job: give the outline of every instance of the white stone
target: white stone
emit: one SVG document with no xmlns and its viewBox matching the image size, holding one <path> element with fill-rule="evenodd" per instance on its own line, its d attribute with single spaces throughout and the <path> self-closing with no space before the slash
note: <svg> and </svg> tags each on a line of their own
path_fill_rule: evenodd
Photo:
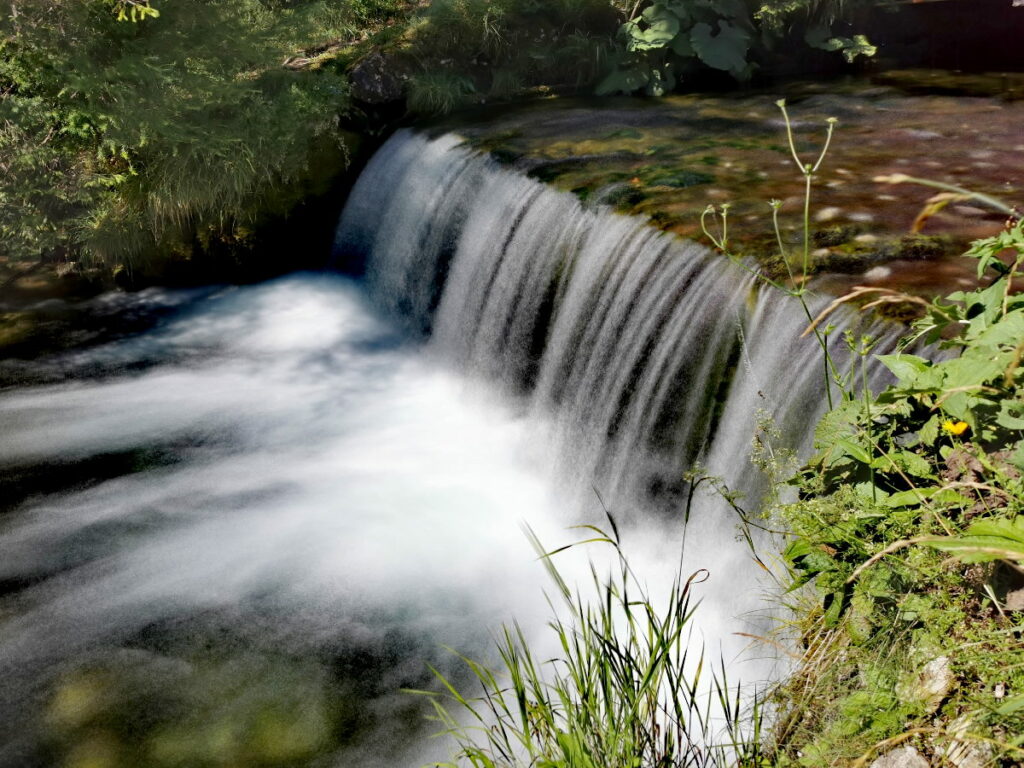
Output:
<svg viewBox="0 0 1024 768">
<path fill-rule="evenodd" d="M 935 712 L 952 689 L 955 679 L 949 657 L 943 656 L 932 660 L 923 667 L 915 680 L 908 684 L 901 686 L 899 693 L 903 697 L 922 704 L 928 712 Z"/>
<path fill-rule="evenodd" d="M 825 222 L 830 221 L 838 217 L 841 212 L 841 208 L 830 206 L 820 209 L 815 215 L 815 220 L 819 222 Z"/>
<path fill-rule="evenodd" d="M 972 723 L 967 717 L 961 717 L 950 724 L 946 731 L 956 737 L 944 748 L 937 748 L 937 753 L 945 757 L 946 761 L 956 768 L 986 768 L 991 765 L 993 754 L 992 748 L 988 743 L 969 740 L 968 736 Z"/>
<path fill-rule="evenodd" d="M 879 757 L 871 763 L 870 768 L 929 768 L 929 763 L 913 746 L 905 746 L 891 751 Z"/>
</svg>

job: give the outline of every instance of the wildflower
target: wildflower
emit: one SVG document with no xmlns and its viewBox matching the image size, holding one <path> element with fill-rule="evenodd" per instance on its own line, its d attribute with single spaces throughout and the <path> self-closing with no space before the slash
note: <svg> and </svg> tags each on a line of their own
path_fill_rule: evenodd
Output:
<svg viewBox="0 0 1024 768">
<path fill-rule="evenodd" d="M 951 434 L 959 436 L 963 434 L 968 429 L 969 425 L 965 422 L 961 421 L 955 422 L 948 420 L 942 424 L 943 430 Z"/>
</svg>

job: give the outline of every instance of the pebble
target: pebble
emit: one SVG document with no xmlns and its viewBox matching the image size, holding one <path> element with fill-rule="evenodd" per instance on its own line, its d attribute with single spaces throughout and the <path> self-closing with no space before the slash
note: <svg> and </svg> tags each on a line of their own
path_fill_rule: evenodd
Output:
<svg viewBox="0 0 1024 768">
<path fill-rule="evenodd" d="M 907 746 L 893 750 L 879 757 L 871 763 L 870 768 L 929 768 L 929 763 L 913 746 Z"/>
<path fill-rule="evenodd" d="M 854 242 L 861 244 L 873 244 L 878 241 L 878 237 L 872 234 L 865 233 L 865 234 L 858 235 L 854 238 Z"/>
<path fill-rule="evenodd" d="M 865 280 L 872 281 L 879 281 L 884 280 L 891 276 L 893 271 L 890 267 L 884 266 L 878 266 L 864 272 L 863 276 Z"/>
<path fill-rule="evenodd" d="M 841 212 L 840 208 L 834 206 L 831 206 L 820 209 L 815 215 L 815 220 L 818 222 L 825 222 L 830 221 L 838 217 Z"/>
<path fill-rule="evenodd" d="M 874 215 L 867 212 L 854 212 L 847 217 L 852 221 L 862 223 L 866 223 L 874 221 Z"/>
<path fill-rule="evenodd" d="M 912 138 L 928 140 L 943 138 L 942 134 L 938 133 L 934 131 L 917 129 L 904 129 L 903 133 Z"/>
<path fill-rule="evenodd" d="M 989 213 L 989 211 L 978 207 L 967 205 L 952 205 L 952 210 L 961 216 L 969 218 L 979 218 L 986 217 Z"/>
</svg>

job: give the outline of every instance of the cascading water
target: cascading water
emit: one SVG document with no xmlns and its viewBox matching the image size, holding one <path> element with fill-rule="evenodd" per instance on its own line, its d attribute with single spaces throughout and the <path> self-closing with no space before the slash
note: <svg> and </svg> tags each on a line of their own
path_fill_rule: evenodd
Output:
<svg viewBox="0 0 1024 768">
<path fill-rule="evenodd" d="M 381 150 L 358 182 L 339 227 L 337 258 L 365 265 L 371 295 L 395 317 L 429 334 L 433 352 L 453 367 L 498 382 L 507 393 L 520 394 L 541 423 L 556 423 L 548 441 L 556 445 L 564 483 L 582 486 L 584 495 L 594 485 L 624 513 L 660 507 L 661 514 L 678 513 L 684 472 L 698 460 L 735 490 L 754 492 L 759 480 L 748 459 L 759 420 L 770 417 L 793 449 L 809 446 L 809 428 L 826 408 L 821 351 L 815 338 L 799 338 L 809 321 L 797 302 L 776 291 L 757 290 L 752 274 L 696 245 L 659 232 L 642 219 L 584 207 L 574 196 L 560 193 L 469 151 L 455 134 L 433 139 L 402 131 Z M 850 364 L 840 343 L 831 351 L 841 368 Z M 840 314 L 835 335 L 840 337 L 852 315 Z M 874 329 L 885 347 L 895 331 Z M 812 311 L 822 308 L 828 299 L 811 297 Z"/>
<path fill-rule="evenodd" d="M 365 285 L 332 275 L 300 276 L 258 287 L 103 298 L 82 310 L 159 315 L 152 330 L 15 367 L 21 385 L 0 391 L 0 467 L 5 483 L 0 543 L 0 765 L 178 766 L 195 764 L 413 766 L 430 757 L 419 748 L 423 710 L 398 689 L 430 685 L 426 661 L 455 670 L 440 644 L 486 655 L 493 629 L 515 616 L 531 635 L 547 620 L 543 574 L 518 527 L 526 520 L 546 542 L 564 543 L 568 524 L 603 522 L 595 488 L 620 520 L 628 520 L 627 547 L 652 585 L 676 572 L 686 471 L 697 460 L 733 487 L 756 495 L 759 483 L 746 458 L 761 410 L 769 411 L 793 445 L 806 445 L 808 426 L 824 408 L 818 348 L 797 338 L 807 319 L 784 297 L 756 290 L 751 276 L 701 248 L 657 233 L 644 222 L 581 204 L 463 149 L 456 137 L 428 138 L 401 132 L 380 151 L 358 182 L 338 230 L 339 257 L 366 266 Z M 684 569 L 711 568 L 699 621 L 706 640 L 732 660 L 743 643 L 728 638 L 763 605 L 748 551 L 734 541 L 736 519 L 712 497 L 701 498 L 688 525 Z M 747 662 L 740 674 L 757 679 L 767 666 Z M 569 554 L 569 571 L 597 549 Z"/>
</svg>

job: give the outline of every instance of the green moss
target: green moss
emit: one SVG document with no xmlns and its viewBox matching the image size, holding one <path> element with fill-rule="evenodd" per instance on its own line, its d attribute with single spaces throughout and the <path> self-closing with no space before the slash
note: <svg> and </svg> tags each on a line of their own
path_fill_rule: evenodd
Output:
<svg viewBox="0 0 1024 768">
<path fill-rule="evenodd" d="M 949 256 L 958 255 L 960 249 L 949 236 L 941 235 L 909 235 L 903 237 L 889 248 L 889 252 L 895 258 L 911 260 L 929 260 Z"/>
<path fill-rule="evenodd" d="M 813 240 L 816 246 L 821 247 L 833 247 L 842 245 L 847 243 L 859 234 L 861 230 L 859 227 L 846 225 L 848 226 L 837 226 L 816 230 L 813 234 Z"/>
<path fill-rule="evenodd" d="M 714 183 L 715 177 L 710 174 L 691 171 L 683 170 L 671 174 L 655 176 L 649 180 L 648 185 L 658 187 L 667 187 L 679 189 L 683 189 L 704 184 Z"/>
</svg>

